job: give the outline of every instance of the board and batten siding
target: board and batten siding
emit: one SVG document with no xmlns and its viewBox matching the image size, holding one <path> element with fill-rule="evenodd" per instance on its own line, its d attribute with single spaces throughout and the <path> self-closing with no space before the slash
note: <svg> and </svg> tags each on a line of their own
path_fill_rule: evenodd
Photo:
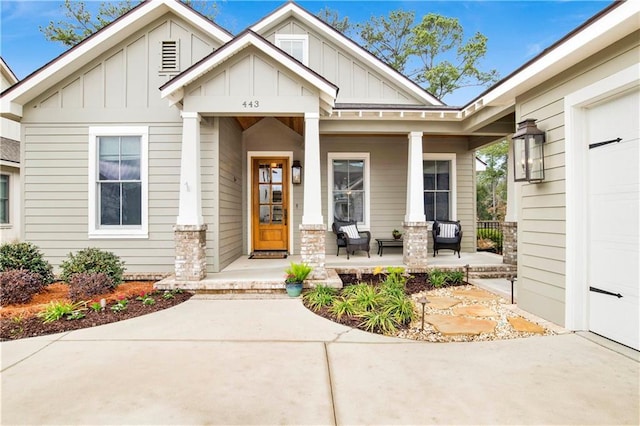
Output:
<svg viewBox="0 0 640 426">
<path fill-rule="evenodd" d="M 274 27 L 266 29 L 262 32 L 263 37 L 275 44 L 275 34 L 281 34 L 308 35 L 308 48 L 309 68 L 340 87 L 336 102 L 341 103 L 405 104 L 410 105 L 424 104 L 414 96 L 399 87 L 392 81 L 384 77 L 370 66 L 355 58 L 353 54 L 328 40 L 301 22 L 292 17 Z"/>
<path fill-rule="evenodd" d="M 372 235 L 372 250 L 375 255 L 375 238 L 391 238 L 392 229 L 401 229 L 406 212 L 406 198 L 408 141 L 407 136 L 333 136 L 321 135 L 321 167 L 323 215 L 327 215 L 329 199 L 328 188 L 328 154 L 341 152 L 360 153 L 369 153 L 370 163 L 370 231 Z M 450 138 L 424 137 L 423 142 L 423 153 L 456 153 L 457 195 L 457 219 L 461 221 L 463 232 L 462 251 L 475 252 L 475 180 L 473 176 L 473 152 L 468 151 L 466 138 Z M 337 251 L 336 239 L 331 229 L 332 217 L 325 217 L 325 221 L 328 225 L 326 253 L 335 255 Z M 433 242 L 430 235 L 429 240 L 429 251 L 432 252 Z"/>
<path fill-rule="evenodd" d="M 153 124 L 149 126 L 149 167 L 148 171 L 149 199 L 149 239 L 88 239 L 88 154 L 89 126 L 75 123 L 61 123 L 54 125 L 41 125 L 29 124 L 23 126 L 24 190 L 24 238 L 41 248 L 46 258 L 57 268 L 69 253 L 89 247 L 96 247 L 114 252 L 126 262 L 127 272 L 173 272 L 175 248 L 172 228 L 175 223 L 178 212 L 181 136 L 182 128 L 178 125 Z M 140 126 L 149 123 L 127 123 Z"/>
<path fill-rule="evenodd" d="M 636 32 L 603 50 L 589 59 L 578 64 L 519 97 L 516 101 L 517 122 L 527 118 L 535 118 L 540 129 L 546 131 L 545 156 L 545 181 L 538 184 L 522 184 L 520 209 L 518 216 L 518 303 L 523 309 L 561 325 L 565 324 L 566 228 L 565 112 L 564 107 L 564 97 L 620 70 L 637 63 L 640 56 L 640 33 Z"/>
</svg>

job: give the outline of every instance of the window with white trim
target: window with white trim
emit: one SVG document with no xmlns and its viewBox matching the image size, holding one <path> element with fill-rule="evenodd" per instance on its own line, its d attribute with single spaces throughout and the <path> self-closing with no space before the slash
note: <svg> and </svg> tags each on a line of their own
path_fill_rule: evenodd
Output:
<svg viewBox="0 0 640 426">
<path fill-rule="evenodd" d="M 456 201 L 456 154 L 423 154 L 423 175 L 425 216 L 427 221 L 442 220 L 457 220 Z"/>
<path fill-rule="evenodd" d="M 10 223 L 10 199 L 9 201 L 10 189 L 9 187 L 10 183 L 10 179 L 9 175 L 5 174 L 1 174 L 0 177 L 0 224 L 5 224 L 5 225 Z"/>
<path fill-rule="evenodd" d="M 144 238 L 148 236 L 147 204 L 148 196 L 148 178 L 147 174 L 148 154 L 148 127 L 119 127 L 90 127 L 89 200 L 89 236 L 100 238 L 121 237 Z"/>
<path fill-rule="evenodd" d="M 335 220 L 346 221 L 355 221 L 363 228 L 368 228 L 370 223 L 370 189 L 369 166 L 369 153 L 328 153 L 328 188 L 329 224 Z"/>
<path fill-rule="evenodd" d="M 275 45 L 308 67 L 308 35 L 288 34 L 275 34 Z"/>
</svg>

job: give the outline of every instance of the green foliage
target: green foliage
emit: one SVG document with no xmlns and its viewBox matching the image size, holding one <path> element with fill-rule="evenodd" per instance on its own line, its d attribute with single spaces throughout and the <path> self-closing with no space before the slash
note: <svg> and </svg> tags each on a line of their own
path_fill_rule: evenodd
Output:
<svg viewBox="0 0 640 426">
<path fill-rule="evenodd" d="M 460 271 L 451 271 L 447 273 L 447 282 L 454 284 L 458 284 L 462 282 L 464 280 L 465 276 L 464 272 Z"/>
<path fill-rule="evenodd" d="M 333 303 L 329 309 L 330 313 L 340 319 L 344 316 L 352 316 L 356 313 L 356 308 L 353 299 L 344 297 L 340 297 L 334 299 Z"/>
<path fill-rule="evenodd" d="M 397 328 L 390 312 L 377 310 L 364 313 L 362 316 L 363 321 L 360 324 L 365 330 L 373 332 L 379 332 L 385 334 L 395 332 Z"/>
<path fill-rule="evenodd" d="M 93 302 L 88 306 L 95 312 L 100 312 L 102 309 L 101 303 L 99 302 Z"/>
<path fill-rule="evenodd" d="M 502 242 L 503 238 L 503 234 L 501 230 L 496 229 L 478 228 L 477 231 L 477 239 L 488 239 L 494 242 L 496 246 L 500 246 Z"/>
<path fill-rule="evenodd" d="M 285 281 L 287 283 L 299 283 L 304 281 L 311 272 L 313 268 L 305 263 L 297 263 L 291 262 L 289 267 L 285 271 L 286 276 Z"/>
<path fill-rule="evenodd" d="M 11 270 L 26 270 L 40 275 L 43 284 L 48 285 L 54 281 L 54 276 L 52 270 L 52 266 L 45 259 L 37 246 L 28 242 L 15 242 L 11 243 L 6 243 L 0 246 L 0 272 Z"/>
<path fill-rule="evenodd" d="M 94 274 L 103 273 L 107 275 L 111 281 L 114 288 L 123 282 L 124 265 L 124 261 L 120 260 L 115 254 L 95 248 L 88 248 L 80 251 L 75 254 L 69 253 L 67 260 L 63 261 L 60 266 L 62 271 L 61 278 L 69 283 L 73 275 L 79 273 L 89 273 Z"/>
<path fill-rule="evenodd" d="M 72 0 L 66 0 L 61 6 L 65 17 L 62 21 L 55 22 L 51 21 L 46 27 L 39 28 L 47 40 L 61 42 L 64 46 L 72 47 L 127 12 L 141 2 L 137 0 L 119 0 L 115 2 L 102 2 L 93 16 L 90 5 L 88 8 L 84 1 Z M 218 15 L 217 3 L 203 0 L 181 0 L 186 4 L 212 20 Z"/>
<path fill-rule="evenodd" d="M 173 293 L 170 291 L 164 291 L 163 296 L 162 294 L 163 299 L 167 300 L 172 299 L 176 298 L 175 297 L 174 293 Z"/>
<path fill-rule="evenodd" d="M 429 280 L 433 286 L 437 288 L 441 287 L 445 284 L 447 277 L 447 275 L 442 271 L 438 269 L 433 269 L 429 274 Z"/>
<path fill-rule="evenodd" d="M 106 274 L 101 272 L 102 273 L 76 273 L 71 276 L 69 282 L 69 298 L 73 301 L 83 300 L 98 295 L 104 294 L 114 290 L 114 286 L 112 281 Z"/>
<path fill-rule="evenodd" d="M 329 306 L 333 303 L 336 292 L 336 289 L 326 286 L 320 285 L 307 292 L 303 295 L 303 299 L 306 305 L 311 309 L 315 311 L 325 306 Z"/>
<path fill-rule="evenodd" d="M 369 22 L 357 25 L 363 46 L 392 67 L 425 87 L 432 94 L 440 99 L 460 88 L 470 86 L 486 86 L 498 80 L 498 74 L 496 70 L 486 72 L 480 71 L 478 67 L 487 50 L 487 37 L 479 33 L 465 41 L 463 29 L 458 20 L 432 13 L 423 16 L 419 22 L 415 23 L 415 11 L 394 10 L 390 12 L 388 17 L 372 17 Z M 417 63 L 421 64 L 413 69 L 408 68 Z"/>
<path fill-rule="evenodd" d="M 86 302 L 68 303 L 70 302 L 51 301 L 46 308 L 38 313 L 37 316 L 43 320 L 43 323 L 48 323 L 56 321 L 66 317 L 69 319 L 78 319 L 83 317 L 84 315 L 80 316 L 79 312 L 86 310 Z"/>
<path fill-rule="evenodd" d="M 112 305 L 110 309 L 114 312 L 120 312 L 126 310 L 126 309 L 128 305 L 128 300 L 125 298 L 123 298 L 119 300 L 113 305 Z"/>
<path fill-rule="evenodd" d="M 338 11 L 331 9 L 327 6 L 326 6 L 318 12 L 316 16 L 323 21 L 341 33 L 346 34 L 351 30 L 351 24 L 348 17 L 340 18 Z"/>
<path fill-rule="evenodd" d="M 141 301 L 143 305 L 148 306 L 154 305 L 156 303 L 155 299 L 148 294 L 142 293 L 141 295 L 136 298 L 136 300 Z"/>
<path fill-rule="evenodd" d="M 385 300 L 383 310 L 390 315 L 391 318 L 398 324 L 407 325 L 414 319 L 415 315 L 414 306 L 412 300 L 404 295 L 395 295 L 391 296 Z"/>
<path fill-rule="evenodd" d="M 0 273 L 0 306 L 5 306 L 13 304 L 21 304 L 28 303 L 34 295 L 41 291 L 45 287 L 41 279 L 41 275 L 27 270 L 9 270 Z"/>
<path fill-rule="evenodd" d="M 360 315 L 360 314 L 374 310 L 379 303 L 381 302 L 382 298 L 380 294 L 375 287 L 368 285 L 364 284 L 360 284 L 355 287 L 357 287 L 357 291 L 349 297 L 352 299 L 356 309 L 356 313 Z"/>
<path fill-rule="evenodd" d="M 478 220 L 494 220 L 503 221 L 506 213 L 507 193 L 507 163 L 509 146 L 507 140 L 502 141 L 488 146 L 479 150 L 476 154 L 480 159 L 486 163 L 486 170 L 478 172 L 477 177 L 477 212 Z"/>
</svg>

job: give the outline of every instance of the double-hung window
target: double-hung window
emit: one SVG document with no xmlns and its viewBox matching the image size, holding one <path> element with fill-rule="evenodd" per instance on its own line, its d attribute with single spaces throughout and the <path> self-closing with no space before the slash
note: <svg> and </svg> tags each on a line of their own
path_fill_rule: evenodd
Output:
<svg viewBox="0 0 640 426">
<path fill-rule="evenodd" d="M 10 206 L 9 195 L 10 187 L 9 189 L 10 179 L 9 175 L 1 174 L 0 177 L 0 224 L 5 224 L 5 225 L 10 223 Z"/>
<path fill-rule="evenodd" d="M 328 190 L 329 224 L 335 220 L 344 221 L 355 221 L 363 228 L 369 228 L 370 206 L 369 153 L 328 153 Z"/>
<path fill-rule="evenodd" d="M 275 42 L 276 46 L 308 67 L 308 35 L 288 34 L 275 34 Z"/>
<path fill-rule="evenodd" d="M 426 221 L 443 220 L 453 220 L 457 218 L 456 205 L 456 158 L 455 154 L 424 154 L 423 159 L 423 166 L 424 200 Z"/>
<path fill-rule="evenodd" d="M 147 207 L 148 194 L 147 189 L 148 127 L 94 127 L 90 129 L 89 206 L 89 236 L 98 238 L 105 237 L 144 238 L 148 236 Z"/>
</svg>

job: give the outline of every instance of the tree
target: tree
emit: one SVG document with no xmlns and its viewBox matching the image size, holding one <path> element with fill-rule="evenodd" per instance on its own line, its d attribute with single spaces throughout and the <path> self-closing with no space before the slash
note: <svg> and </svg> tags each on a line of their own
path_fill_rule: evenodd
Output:
<svg viewBox="0 0 640 426">
<path fill-rule="evenodd" d="M 503 221 L 506 213 L 507 189 L 507 156 L 509 147 L 508 142 L 505 140 L 501 142 L 493 144 L 478 151 L 477 156 L 487 163 L 486 170 L 478 173 L 477 186 L 477 215 L 479 220 L 496 220 Z"/>
<path fill-rule="evenodd" d="M 127 12 L 140 3 L 140 0 L 121 0 L 114 2 L 102 2 L 94 16 L 89 11 L 84 1 L 66 0 L 62 6 L 66 19 L 56 22 L 51 21 L 46 27 L 40 27 L 40 31 L 44 34 L 47 40 L 60 42 L 66 46 L 72 47 L 110 23 Z M 213 3 L 202 0 L 181 0 L 186 4 L 198 11 L 212 20 L 217 16 L 218 10 L 217 3 Z"/>
<path fill-rule="evenodd" d="M 423 17 L 419 24 L 414 24 L 415 13 L 401 10 L 391 11 L 388 17 L 373 17 L 369 22 L 358 25 L 359 31 L 363 46 L 400 72 L 410 77 L 436 97 L 442 98 L 460 88 L 468 86 L 486 86 L 498 80 L 498 74 L 496 70 L 486 72 L 480 71 L 478 67 L 487 50 L 487 37 L 477 32 L 473 37 L 465 42 L 463 29 L 458 20 L 431 13 Z"/>
<path fill-rule="evenodd" d="M 338 31 L 343 34 L 347 34 L 351 29 L 351 24 L 348 17 L 340 18 L 338 11 L 331 9 L 327 6 L 326 6 L 318 12 L 316 16 L 323 21 Z"/>
</svg>

